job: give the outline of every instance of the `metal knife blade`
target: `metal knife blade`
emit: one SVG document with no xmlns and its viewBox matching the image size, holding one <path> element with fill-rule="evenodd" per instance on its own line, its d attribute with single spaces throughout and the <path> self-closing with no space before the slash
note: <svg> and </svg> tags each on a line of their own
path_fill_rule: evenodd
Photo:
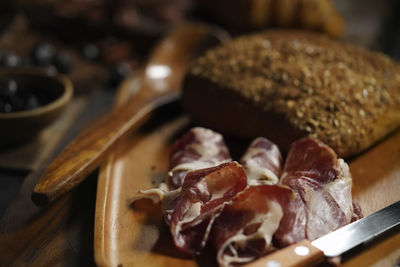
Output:
<svg viewBox="0 0 400 267">
<path fill-rule="evenodd" d="M 395 227 L 400 224 L 400 201 L 397 202 L 378 211 L 368 216 L 343 227 L 322 237 L 311 242 L 312 245 L 323 251 L 326 257 L 333 257 L 338 256 L 359 245 L 374 239 L 383 233 Z"/>
<path fill-rule="evenodd" d="M 274 253 L 270 254 L 251 263 L 246 265 L 246 267 L 268 267 L 272 266 L 287 267 L 292 267 L 311 266 L 320 262 L 326 257 L 333 257 L 338 256 L 364 243 L 371 241 L 379 236 L 400 225 L 400 200 L 364 218 L 350 224 L 311 242 L 308 240 L 304 240 L 298 243 L 289 246 Z"/>
</svg>

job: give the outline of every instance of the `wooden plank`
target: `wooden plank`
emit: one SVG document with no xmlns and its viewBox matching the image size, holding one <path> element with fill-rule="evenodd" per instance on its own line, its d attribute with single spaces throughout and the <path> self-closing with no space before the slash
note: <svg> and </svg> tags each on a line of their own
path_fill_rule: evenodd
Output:
<svg viewBox="0 0 400 267">
<path fill-rule="evenodd" d="M 30 195 L 38 177 L 37 173 L 33 174 L 25 180 L 18 195 L 0 221 L 0 266 L 94 266 L 93 256 L 93 231 L 97 173 L 95 173 L 78 188 L 57 201 L 46 207 L 37 207 L 30 201 Z"/>
</svg>

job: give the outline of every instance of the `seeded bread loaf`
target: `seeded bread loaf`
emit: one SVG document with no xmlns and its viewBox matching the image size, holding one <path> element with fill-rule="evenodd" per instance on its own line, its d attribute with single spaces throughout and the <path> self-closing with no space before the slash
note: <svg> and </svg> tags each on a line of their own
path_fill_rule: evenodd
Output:
<svg viewBox="0 0 400 267">
<path fill-rule="evenodd" d="M 194 63 L 184 81 L 182 100 L 183 105 L 195 122 L 221 132 L 243 137 L 265 136 L 277 144 L 280 148 L 287 150 L 293 141 L 306 136 L 320 139 L 334 149 L 340 157 L 347 157 L 361 152 L 400 126 L 400 66 L 384 55 L 339 42 L 319 34 L 301 31 L 275 30 L 237 38 L 228 44 L 209 51 Z"/>
</svg>

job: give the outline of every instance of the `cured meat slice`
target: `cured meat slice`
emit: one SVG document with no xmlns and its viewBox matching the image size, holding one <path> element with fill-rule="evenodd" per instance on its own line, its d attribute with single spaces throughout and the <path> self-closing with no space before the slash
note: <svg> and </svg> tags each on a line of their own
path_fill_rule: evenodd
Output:
<svg viewBox="0 0 400 267">
<path fill-rule="evenodd" d="M 167 182 L 169 189 L 176 189 L 182 186 L 185 177 L 188 171 L 202 169 L 212 167 L 231 160 L 228 149 L 221 135 L 211 130 L 199 127 L 196 127 L 191 129 L 180 139 L 173 144 L 170 156 L 170 170 Z"/>
<path fill-rule="evenodd" d="M 276 240 L 280 246 L 285 246 L 306 238 L 310 240 L 316 239 L 351 222 L 353 215 L 353 208 L 351 192 L 352 184 L 352 180 L 348 166 L 342 159 L 338 159 L 334 151 L 326 145 L 319 141 L 314 139 L 302 139 L 293 144 L 287 157 L 280 183 L 289 186 L 296 194 L 296 199 L 289 204 L 283 216 L 278 230 L 275 235 Z"/>
<path fill-rule="evenodd" d="M 361 208 L 358 203 L 356 203 L 353 199 L 353 204 L 352 202 L 353 208 L 353 214 L 351 222 L 357 221 L 358 220 L 362 218 L 363 218 L 363 216 Z"/>
<path fill-rule="evenodd" d="M 224 205 L 239 192 L 243 190 L 247 185 L 246 176 L 241 166 L 236 162 L 229 162 L 214 167 L 192 171 L 188 173 L 180 190 L 180 194 L 166 205 L 164 210 L 166 222 L 170 225 L 171 233 L 175 244 L 181 251 L 192 254 L 199 252 L 205 245 L 212 225 L 214 220 L 219 214 Z"/>
<path fill-rule="evenodd" d="M 220 266 L 229 266 L 246 263 L 275 250 L 271 243 L 273 235 L 278 228 L 285 209 L 288 204 L 295 196 L 292 190 L 285 186 L 277 185 L 259 185 L 257 186 L 251 186 L 239 194 L 228 204 L 224 208 L 220 215 L 215 221 L 212 229 L 212 233 L 210 238 L 213 245 L 217 251 L 217 259 Z"/>
<path fill-rule="evenodd" d="M 259 137 L 252 142 L 247 150 L 242 157 L 240 161 L 246 173 L 249 184 L 259 184 L 263 183 L 270 184 L 274 184 L 278 183 L 281 174 L 282 168 L 282 156 L 278 147 L 273 143 L 267 139 L 262 137 Z"/>
<path fill-rule="evenodd" d="M 352 201 L 351 191 L 352 181 L 348 166 L 342 159 L 338 159 L 334 151 L 320 141 L 313 139 L 303 139 L 294 143 L 288 155 L 282 173 L 282 156 L 277 146 L 265 138 L 258 138 L 253 141 L 241 159 L 239 163 L 231 161 L 228 150 L 221 135 L 210 130 L 198 127 L 192 129 L 173 145 L 170 157 L 170 172 L 166 184 L 162 183 L 159 187 L 137 193 L 135 197 L 161 200 L 163 215 L 170 229 L 173 240 L 178 249 L 188 254 L 198 254 L 207 244 L 215 249 L 218 263 L 222 266 L 240 265 L 254 260 L 274 250 L 305 239 L 313 240 L 362 217 L 361 211 L 358 205 Z"/>
</svg>

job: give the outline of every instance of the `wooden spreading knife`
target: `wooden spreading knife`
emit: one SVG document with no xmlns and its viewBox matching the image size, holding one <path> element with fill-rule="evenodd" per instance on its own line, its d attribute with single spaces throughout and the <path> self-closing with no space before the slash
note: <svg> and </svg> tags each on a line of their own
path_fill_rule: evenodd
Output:
<svg viewBox="0 0 400 267">
<path fill-rule="evenodd" d="M 48 167 L 34 189 L 32 195 L 32 201 L 38 205 L 44 205 L 56 199 L 76 186 L 86 178 L 100 164 L 107 154 L 118 141 L 142 124 L 153 109 L 177 98 L 182 81 L 190 61 L 202 50 L 207 42 L 222 42 L 228 40 L 229 36 L 222 30 L 202 24 L 187 24 L 177 28 L 171 32 L 156 47 L 142 73 L 138 92 L 134 96 L 128 103 L 116 108 L 110 113 L 91 124 L 61 152 Z"/>
</svg>

